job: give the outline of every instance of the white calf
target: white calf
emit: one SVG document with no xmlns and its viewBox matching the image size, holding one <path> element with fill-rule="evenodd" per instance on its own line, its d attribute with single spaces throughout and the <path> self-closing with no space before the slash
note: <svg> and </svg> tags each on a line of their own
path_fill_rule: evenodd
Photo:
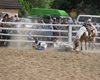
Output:
<svg viewBox="0 0 100 80">
<path fill-rule="evenodd" d="M 59 50 L 65 51 L 69 51 L 73 50 L 73 46 L 64 42 L 58 41 L 60 40 L 56 40 L 54 43 L 54 48 L 58 49 Z"/>
</svg>

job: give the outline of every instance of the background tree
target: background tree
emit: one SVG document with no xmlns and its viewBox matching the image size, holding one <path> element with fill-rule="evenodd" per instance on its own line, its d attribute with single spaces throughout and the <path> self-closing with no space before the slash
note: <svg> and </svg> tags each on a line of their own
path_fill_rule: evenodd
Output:
<svg viewBox="0 0 100 80">
<path fill-rule="evenodd" d="M 61 9 L 65 10 L 66 12 L 70 12 L 72 8 L 76 9 L 76 11 L 78 11 L 82 9 L 87 9 L 85 10 L 89 13 L 87 14 L 99 14 L 100 12 L 100 3 L 99 5 L 100 1 L 100 0 L 94 0 L 96 1 L 92 0 L 54 0 L 51 6 L 52 8 Z"/>
<path fill-rule="evenodd" d="M 23 16 L 24 15 L 28 15 L 30 10 L 32 7 L 37 8 L 47 8 L 60 9 L 65 10 L 67 13 L 71 11 L 73 7 L 77 12 L 80 11 L 82 9 L 87 10 L 85 11 L 89 13 L 87 14 L 100 14 L 100 3 L 99 5 L 100 1 L 100 0 L 18 0 L 21 5 L 22 5 L 22 8 L 23 9 L 19 10 L 19 14 Z"/>
<path fill-rule="evenodd" d="M 20 10 L 19 11 L 19 15 L 24 16 L 22 15 L 26 16 L 24 15 L 29 15 L 29 12 L 32 7 L 37 8 L 51 8 L 51 3 L 52 5 L 53 0 L 18 0 L 21 5 L 22 5 L 22 9 Z"/>
<path fill-rule="evenodd" d="M 32 7 L 43 8 L 51 8 L 51 3 L 52 5 L 53 0 L 28 0 L 32 5 Z"/>
<path fill-rule="evenodd" d="M 100 1 L 100 0 L 83 0 L 84 2 L 83 3 L 83 7 L 85 4 L 85 7 L 91 12 L 88 14 L 99 14 L 100 12 L 100 3 L 99 5 Z"/>
<path fill-rule="evenodd" d="M 18 2 L 22 5 L 22 9 L 19 10 L 19 14 L 20 16 L 24 16 L 29 14 L 31 3 L 30 5 L 29 1 L 25 0 L 18 0 Z"/>
</svg>

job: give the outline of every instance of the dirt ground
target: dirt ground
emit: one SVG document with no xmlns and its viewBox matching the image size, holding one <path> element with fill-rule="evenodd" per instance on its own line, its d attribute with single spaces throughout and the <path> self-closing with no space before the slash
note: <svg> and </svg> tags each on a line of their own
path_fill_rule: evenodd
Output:
<svg viewBox="0 0 100 80">
<path fill-rule="evenodd" d="M 38 50 L 23 48 L 1 48 L 0 46 L 0 80 L 100 80 L 100 53 L 99 51 L 77 52 L 71 52 L 63 51 L 63 52 L 51 49 L 43 50 Z"/>
</svg>

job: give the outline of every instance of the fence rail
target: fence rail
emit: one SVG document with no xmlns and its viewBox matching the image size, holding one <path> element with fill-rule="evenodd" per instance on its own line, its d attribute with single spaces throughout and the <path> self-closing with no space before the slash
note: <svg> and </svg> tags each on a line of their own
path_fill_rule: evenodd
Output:
<svg viewBox="0 0 100 80">
<path fill-rule="evenodd" d="M 7 26 L 6 28 L 0 27 L 0 30 L 5 30 L 12 31 L 12 32 L 13 33 L 5 33 L 7 34 L 1 32 L 0 35 L 4 36 L 7 35 L 6 36 L 21 37 L 37 37 L 52 38 L 56 38 L 54 37 L 59 38 L 61 39 L 66 38 L 68 43 L 71 44 L 72 44 L 73 40 L 74 37 L 75 39 L 75 34 L 76 34 L 78 30 L 74 30 L 72 29 L 78 27 L 79 28 L 83 26 L 81 25 L 73 25 L 59 24 L 47 24 L 33 23 L 19 22 L 0 22 L 0 23 L 9 24 L 14 24 L 14 26 L 13 28 L 13 26 L 8 28 Z M 58 26 L 62 27 L 69 26 L 69 29 L 64 30 L 60 30 L 46 29 L 37 29 L 37 27 L 34 28 L 34 26 L 53 26 L 51 27 L 56 26 L 60 27 Z M 8 40 L 10 39 L 0 39 L 0 41 L 16 42 L 34 42 L 34 40 L 25 40 L 27 39 L 23 40 L 18 40 L 14 39 L 16 40 L 12 39 Z M 100 45 L 100 36 L 97 36 L 96 39 L 96 45 Z M 100 34 L 99 27 L 100 29 L 100 25 L 98 25 L 96 27 L 97 29 L 97 33 Z M 54 33 L 52 32 L 56 32 L 60 34 L 57 36 L 53 36 L 52 34 Z M 15 33 L 14 34 L 13 31 L 18 31 L 22 32 L 24 33 L 19 34 Z M 22 26 L 20 25 L 27 25 L 23 28 L 21 27 L 14 27 L 16 26 L 18 25 Z M 43 42 L 49 43 L 53 43 L 53 41 L 50 41 L 46 40 Z M 29 34 L 30 32 L 33 33 L 34 33 L 35 30 L 35 34 Z M 45 35 L 49 33 L 53 33 L 50 35 Z M 61 34 L 67 34 L 65 36 Z M 25 32 L 28 32 L 27 35 Z M 27 26 L 28 24 L 28 28 Z"/>
</svg>

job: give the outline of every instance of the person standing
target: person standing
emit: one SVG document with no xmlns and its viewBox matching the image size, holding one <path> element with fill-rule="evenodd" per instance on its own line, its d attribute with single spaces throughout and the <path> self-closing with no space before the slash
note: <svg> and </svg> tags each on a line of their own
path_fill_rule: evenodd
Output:
<svg viewBox="0 0 100 80">
<path fill-rule="evenodd" d="M 9 15 L 7 13 L 3 18 L 2 22 L 8 22 L 9 18 Z M 8 24 L 4 23 L 2 23 L 1 26 L 3 28 L 8 27 Z M 3 29 L 2 28 L 2 33 L 5 34 L 7 34 L 7 30 Z M 8 36 L 4 35 L 2 35 L 2 39 L 7 39 Z M 3 41 L 2 40 L 1 45 L 6 45 L 6 43 L 7 42 Z"/>
<path fill-rule="evenodd" d="M 18 14 L 15 14 L 14 19 L 14 21 L 18 21 L 19 19 Z"/>
<path fill-rule="evenodd" d="M 63 24 L 67 26 L 63 26 L 59 29 L 64 30 L 68 31 L 69 28 L 68 23 L 68 19 L 67 18 L 63 18 L 63 20 L 61 24 Z M 62 32 L 61 35 L 64 36 L 68 36 L 68 33 L 66 32 Z"/>
<path fill-rule="evenodd" d="M 53 19 L 53 24 L 58 24 L 58 23 L 55 17 Z M 53 32 L 53 36 L 59 36 L 59 32 Z M 59 30 L 58 26 L 53 26 L 53 30 Z M 55 38 L 57 37 L 53 38 L 54 40 L 58 38 Z"/>
</svg>

